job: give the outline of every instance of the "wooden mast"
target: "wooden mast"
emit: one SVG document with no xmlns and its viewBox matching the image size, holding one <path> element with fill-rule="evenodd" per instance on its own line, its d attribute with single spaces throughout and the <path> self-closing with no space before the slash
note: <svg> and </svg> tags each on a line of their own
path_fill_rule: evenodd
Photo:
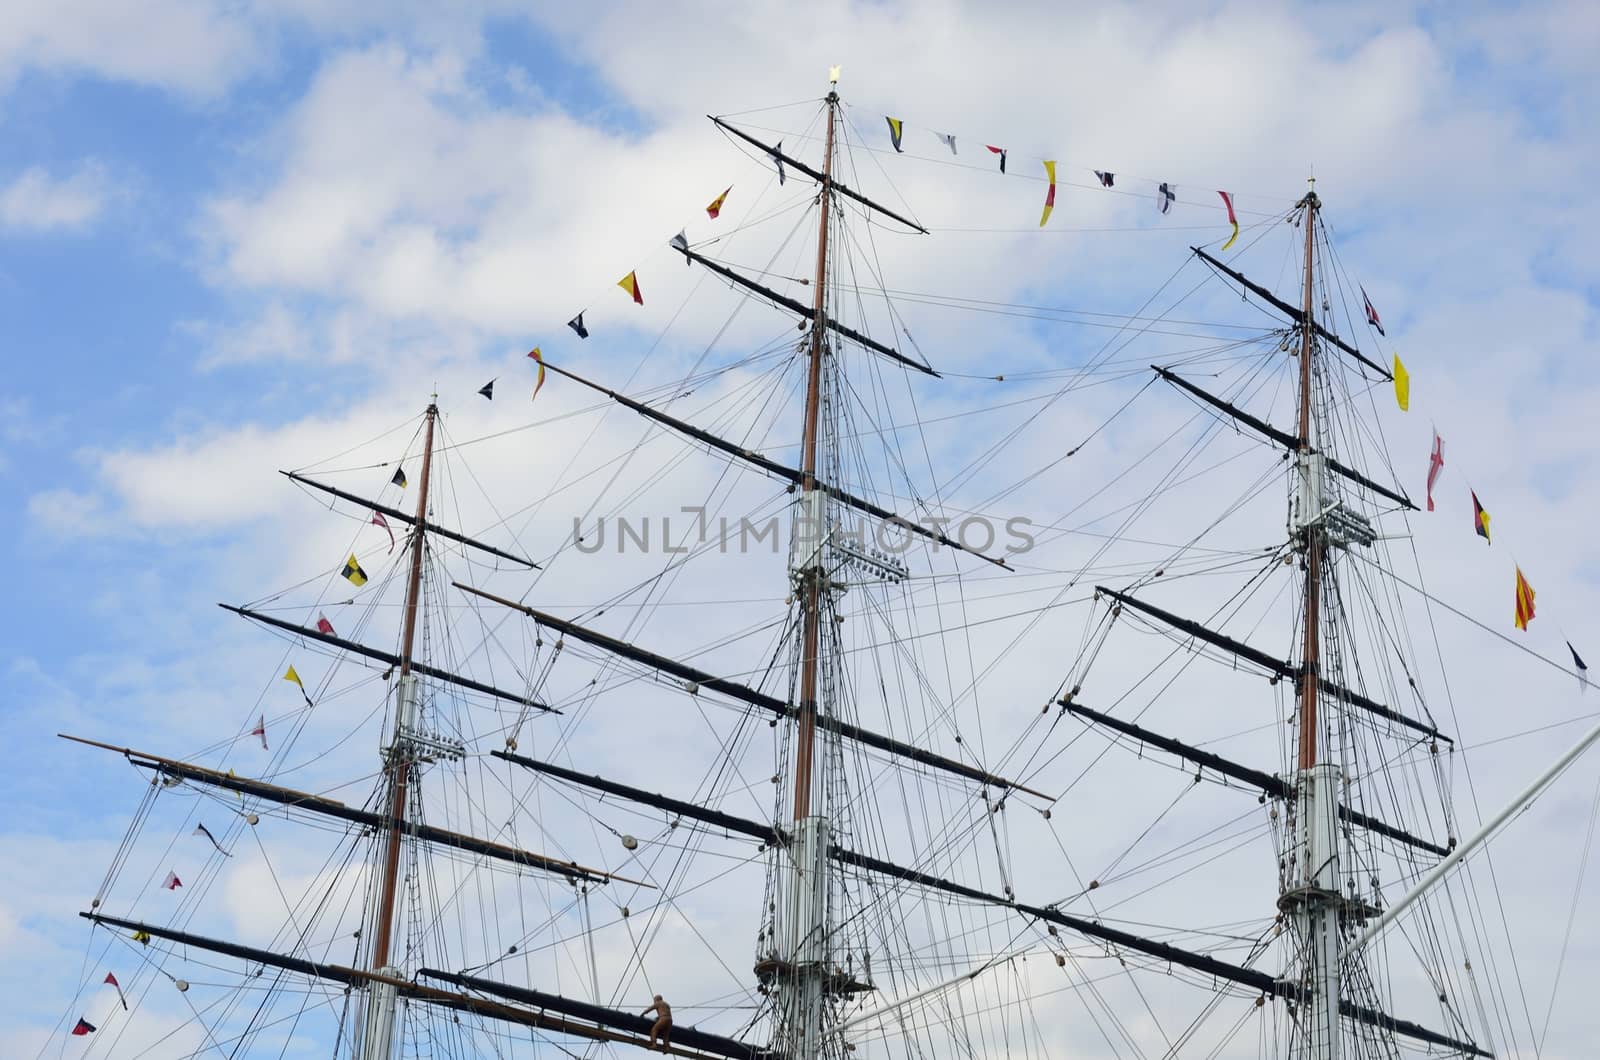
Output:
<svg viewBox="0 0 1600 1060">
<path fill-rule="evenodd" d="M 811 523 L 806 537 L 819 552 L 825 531 L 822 505 L 810 500 L 815 492 L 823 359 L 826 355 L 824 337 L 826 333 L 825 298 L 837 93 L 831 89 L 826 99 L 828 108 L 814 295 L 814 324 L 810 339 L 809 366 L 802 449 L 803 498 L 801 519 Z M 793 817 L 797 822 L 810 816 L 815 736 L 817 682 L 823 586 L 820 556 L 801 557 L 808 566 L 802 590 L 802 645 L 798 739 L 796 755 Z"/>
<path fill-rule="evenodd" d="M 1297 520 L 1305 552 L 1303 642 L 1298 711 L 1299 737 L 1295 819 L 1297 842 L 1293 887 L 1279 897 L 1280 908 L 1292 909 L 1300 940 L 1301 980 L 1306 994 L 1296 1022 L 1301 1040 L 1291 1053 L 1307 1060 L 1340 1060 L 1342 1048 L 1341 920 L 1346 914 L 1340 891 L 1341 864 L 1338 813 L 1340 771 L 1336 763 L 1318 763 L 1318 700 L 1320 689 L 1320 603 L 1322 567 L 1328 544 L 1323 479 L 1324 456 L 1317 449 L 1312 412 L 1315 351 L 1315 232 L 1319 203 L 1313 184 L 1304 198 L 1305 262 L 1301 331 L 1297 474 Z"/>
<path fill-rule="evenodd" d="M 1300 685 L 1298 767 L 1307 771 L 1317 764 L 1317 710 L 1320 665 L 1319 659 L 1320 579 L 1324 536 L 1319 525 L 1307 524 L 1305 528 L 1306 569 L 1304 603 L 1302 667 Z M 1304 198 L 1305 253 L 1298 431 L 1302 454 L 1309 455 L 1313 450 L 1311 414 L 1314 344 L 1314 254 L 1315 226 L 1319 204 L 1313 185 Z M 1307 512 L 1301 517 L 1308 520 L 1314 513 Z M 1315 479 L 1320 487 L 1320 474 Z"/>
<path fill-rule="evenodd" d="M 438 410 L 435 403 L 430 403 L 425 414 L 425 439 L 411 547 L 411 554 L 401 647 L 395 734 L 388 763 L 391 784 L 389 803 L 390 814 L 371 968 L 380 970 L 389 964 L 399 863 L 404 831 L 405 809 L 411 765 L 410 757 L 404 753 L 405 735 L 399 727 L 406 716 L 404 698 L 412 694 L 410 685 L 425 546 L 427 506 L 434 428 Z"/>
</svg>

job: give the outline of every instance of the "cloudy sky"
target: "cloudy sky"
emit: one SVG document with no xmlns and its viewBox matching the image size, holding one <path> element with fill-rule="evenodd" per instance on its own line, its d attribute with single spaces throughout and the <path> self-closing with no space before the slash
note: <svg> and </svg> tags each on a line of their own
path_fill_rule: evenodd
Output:
<svg viewBox="0 0 1600 1060">
<path fill-rule="evenodd" d="M 712 238 L 703 204 L 730 183 L 733 223 L 798 202 L 704 118 L 727 113 L 815 158 L 815 102 L 836 62 L 853 123 L 852 179 L 935 230 L 914 247 L 879 236 L 887 288 L 1132 314 L 1196 243 L 1225 234 L 1214 189 L 1232 189 L 1251 235 L 1275 241 L 1252 265 L 1272 284 L 1288 278 L 1269 219 L 1293 204 L 1314 171 L 1344 271 L 1370 293 L 1415 381 L 1412 413 L 1383 408 L 1384 436 L 1404 486 L 1418 496 L 1433 425 L 1447 438 L 1447 504 L 1407 526 L 1431 591 L 1473 620 L 1510 634 L 1512 556 L 1539 589 L 1539 620 L 1517 642 L 1565 666 L 1565 638 L 1600 657 L 1590 544 L 1600 467 L 1593 458 L 1599 226 L 1593 206 L 1600 10 L 1589 4 L 850 4 L 553 4 L 20 0 L 0 12 L 0 310 L 7 353 L 0 391 L 0 528 L 13 586 L 3 620 L 7 783 L 0 787 L 0 1039 L 8 1056 L 52 1051 L 81 984 L 86 931 L 75 915 L 93 896 L 141 794 L 120 765 L 54 739 L 65 730 L 159 752 L 189 753 L 238 734 L 283 658 L 213 603 L 249 601 L 327 574 L 354 532 L 274 474 L 279 468 L 372 466 L 414 451 L 415 414 L 436 389 L 454 442 L 523 429 L 592 404 L 553 380 L 535 417 L 525 352 L 533 344 L 605 383 L 662 382 L 779 342 L 784 328 L 731 312 L 732 298 L 688 310 L 696 279 L 664 247 L 673 232 Z M 1440 609 L 1433 681 L 1446 678 L 1485 812 L 1577 733 L 1588 707 L 1555 668 Z M 457 480 L 465 521 L 541 558 L 558 548 L 578 495 L 530 511 L 563 466 L 591 470 L 641 440 L 635 419 L 576 419 L 582 435 L 541 427 L 491 443 Z M 1594 766 L 1579 769 L 1516 825 L 1498 875 L 1535 1030 L 1543 1025 L 1590 812 Z M 1058 369 L 1102 341 L 1011 323 L 906 312 L 920 351 L 952 373 Z M 1600 1029 L 1581 997 L 1600 972 L 1592 928 L 1600 897 L 1587 877 L 1544 1056 L 1579 1057 Z M 998 688 L 1040 702 L 1061 678 L 1042 641 Z M 552 610 L 605 597 L 628 579 L 569 573 L 545 586 Z M 1063 188 L 1050 229 L 1037 229 L 1039 158 L 1061 159 Z M 701 410 L 766 437 L 764 414 L 715 389 Z M 1485 553 L 1461 513 L 1469 483 L 1494 514 L 1495 551 Z M 927 396 L 926 410 L 960 413 L 997 400 L 964 384 Z M 1023 438 L 1006 484 L 1051 458 L 1048 434 Z M 683 498 L 704 497 L 720 486 L 712 465 L 675 470 Z M 1037 489 L 1010 500 L 1050 523 L 1072 506 Z M 697 590 L 736 597 L 753 567 L 740 562 Z M 1180 204 L 1157 225 L 1152 181 L 1176 183 Z M 886 149 L 881 115 L 907 121 L 906 157 Z M 562 323 L 583 308 L 599 340 L 579 348 Z M 1011 179 L 989 172 L 983 143 L 1010 145 Z M 613 285 L 635 267 L 648 298 L 638 311 Z M 933 130 L 958 134 L 962 165 L 946 165 Z M 1060 415 L 1087 424 L 1117 405 L 1108 400 Z M 1118 171 L 1120 196 L 1092 187 L 1094 168 Z M 1172 512 L 1149 536 L 1179 540 L 1184 515 Z M 975 506 L 995 492 L 978 481 L 959 500 Z M 1494 743 L 1499 737 L 1558 722 L 1544 735 Z M 1233 313 L 1226 298 L 1207 303 L 1205 320 Z M 1140 432 L 1130 427 L 1113 442 L 1132 454 Z M 753 594 L 781 602 L 782 578 Z M 493 405 L 473 392 L 495 377 Z"/>
</svg>

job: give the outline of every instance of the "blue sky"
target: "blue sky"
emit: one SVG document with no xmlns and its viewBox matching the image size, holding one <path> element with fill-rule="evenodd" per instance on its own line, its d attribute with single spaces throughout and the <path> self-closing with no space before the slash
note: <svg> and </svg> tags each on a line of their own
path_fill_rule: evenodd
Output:
<svg viewBox="0 0 1600 1060">
<path fill-rule="evenodd" d="M 920 5 L 827 3 L 815 21 L 721 5 L 398 4 L 382 15 L 360 4 L 78 1 L 67 6 L 27 1 L 0 15 L 0 309 L 6 354 L 0 390 L 0 536 L 13 586 L 0 630 L 8 689 L 1 731 L 16 761 L 0 799 L 0 848 L 8 859 L 32 851 L 86 898 L 126 818 L 126 790 L 101 761 L 62 751 L 52 733 L 67 724 L 184 749 L 214 740 L 163 711 L 181 698 L 183 720 L 225 713 L 227 732 L 277 663 L 211 604 L 252 598 L 307 574 L 296 525 L 310 510 L 270 472 L 326 456 L 410 417 L 435 382 L 449 401 L 497 375 L 504 395 L 524 389 L 526 347 L 565 341 L 562 324 L 579 305 L 625 339 L 622 364 L 596 367 L 614 382 L 645 360 L 651 329 L 614 302 L 613 278 L 637 264 L 649 290 L 686 291 L 661 245 L 680 226 L 699 239 L 705 188 L 755 194 L 766 176 L 711 130 L 703 116 L 813 98 L 828 64 L 841 61 L 863 127 L 892 107 L 912 126 L 1016 144 L 1016 158 L 1057 154 L 1081 181 L 1094 164 L 1174 179 L 1187 223 L 1214 223 L 1211 187 L 1234 186 L 1245 212 L 1286 207 L 1314 166 L 1348 267 L 1371 292 L 1414 374 L 1418 410 L 1389 437 L 1421 471 L 1432 421 L 1450 438 L 1450 468 L 1493 502 L 1498 532 L 1542 588 L 1538 651 L 1558 658 L 1562 631 L 1600 656 L 1589 533 L 1599 510 L 1593 428 L 1599 272 L 1593 192 L 1600 14 L 1588 4 L 1271 4 Z M 1051 242 L 1024 232 L 989 239 L 951 233 L 934 254 L 901 259 L 911 290 L 945 290 L 971 268 L 996 296 L 1043 297 L 1065 289 L 1132 306 L 1149 290 L 1147 260 L 1104 236 Z M 0 1021 L 0 1041 L 37 1045 L 76 987 L 78 908 L 11 868 L 0 875 L 0 964 L 45 953 L 39 1003 Z M 922 167 L 896 183 L 935 228 L 982 227 L 1014 202 L 1030 226 L 1037 189 Z M 1502 619 L 1509 593 L 1471 575 L 1475 542 L 1418 534 L 1438 557 L 1439 593 L 1486 622 Z M 1067 188 L 1055 224 L 1149 224 L 1149 202 L 1110 202 Z M 526 407 L 461 408 L 460 435 L 527 422 Z M 711 321 L 690 319 L 670 349 L 675 359 L 711 333 Z M 514 484 L 521 453 L 494 456 L 490 475 Z M 772 119 L 798 134 L 805 108 Z"/>
</svg>

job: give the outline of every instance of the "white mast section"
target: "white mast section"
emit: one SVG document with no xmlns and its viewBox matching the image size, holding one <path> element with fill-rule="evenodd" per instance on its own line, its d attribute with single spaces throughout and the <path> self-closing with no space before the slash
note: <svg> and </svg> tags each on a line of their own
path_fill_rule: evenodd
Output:
<svg viewBox="0 0 1600 1060">
<path fill-rule="evenodd" d="M 1407 894 L 1378 917 L 1349 948 L 1353 950 L 1360 949 L 1370 942 L 1421 896 L 1441 880 L 1453 867 L 1486 841 L 1507 821 L 1529 805 L 1558 776 L 1600 738 L 1600 725 L 1596 725 L 1524 789 L 1498 813 L 1424 876 Z"/>
<path fill-rule="evenodd" d="M 853 1027 L 881 1019 L 902 1008 L 928 997 L 970 982 L 986 971 L 1009 959 L 1011 955 L 1003 955 L 961 975 L 883 1005 L 871 1011 L 859 1014 L 841 1022 L 833 1028 L 833 1034 L 839 1035 Z"/>
</svg>

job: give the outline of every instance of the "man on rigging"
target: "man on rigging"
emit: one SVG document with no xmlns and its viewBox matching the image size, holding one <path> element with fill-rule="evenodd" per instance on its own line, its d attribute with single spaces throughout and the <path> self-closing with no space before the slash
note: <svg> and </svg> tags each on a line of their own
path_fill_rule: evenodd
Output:
<svg viewBox="0 0 1600 1060">
<path fill-rule="evenodd" d="M 670 1033 L 672 1028 L 672 1016 L 670 1007 L 658 993 L 653 999 L 653 1004 L 645 1009 L 641 1015 L 647 1015 L 653 1011 L 658 1013 L 658 1017 L 650 1030 L 650 1047 L 655 1049 L 658 1034 L 660 1038 L 661 1048 L 664 1052 L 668 1050 Z"/>
</svg>

